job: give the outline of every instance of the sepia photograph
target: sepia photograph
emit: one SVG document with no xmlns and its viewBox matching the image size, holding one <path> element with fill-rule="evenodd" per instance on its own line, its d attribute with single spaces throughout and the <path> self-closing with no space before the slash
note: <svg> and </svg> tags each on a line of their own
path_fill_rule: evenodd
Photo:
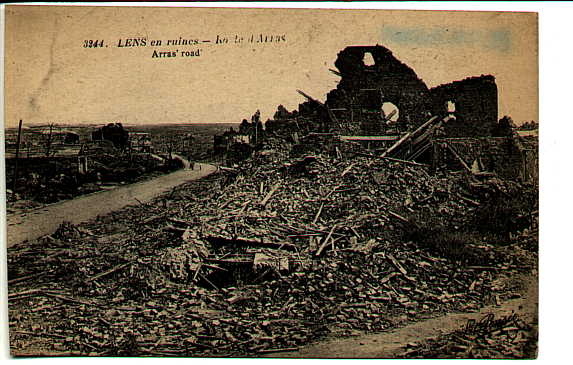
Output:
<svg viewBox="0 0 573 365">
<path fill-rule="evenodd" d="M 538 12 L 490 11 L 177 7 L 173 6 L 13 5 L 4 7 L 4 125 L 2 129 L 5 192 L 8 344 L 10 357 L 139 357 L 354 359 L 534 359 L 538 358 L 539 246 L 539 57 Z"/>
</svg>

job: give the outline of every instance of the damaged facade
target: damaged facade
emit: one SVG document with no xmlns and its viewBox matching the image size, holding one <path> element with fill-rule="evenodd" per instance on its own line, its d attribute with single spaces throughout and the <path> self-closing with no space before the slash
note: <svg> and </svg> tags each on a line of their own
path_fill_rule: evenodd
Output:
<svg viewBox="0 0 573 365">
<path fill-rule="evenodd" d="M 336 118 L 345 122 L 351 132 L 358 132 L 362 134 L 378 134 L 385 132 L 380 121 L 380 110 L 384 102 L 392 103 L 399 108 L 399 116 L 398 123 L 403 130 L 409 125 L 417 125 L 422 123 L 427 116 L 430 109 L 431 100 L 428 88 L 410 67 L 396 59 L 389 50 L 381 46 L 354 46 L 346 48 L 338 54 L 335 65 L 339 71 L 341 79 L 336 89 L 329 92 L 327 96 L 326 107 L 336 111 Z M 374 63 L 370 65 L 363 61 L 371 57 Z"/>
<path fill-rule="evenodd" d="M 380 111 L 384 103 L 391 103 L 399 109 L 398 124 L 403 131 L 420 125 L 433 115 L 444 115 L 454 110 L 448 110 L 448 104 L 455 105 L 456 121 L 446 126 L 447 135 L 452 137 L 471 136 L 491 136 L 491 129 L 496 125 L 498 112 L 497 88 L 494 77 L 490 75 L 469 78 L 429 89 L 417 75 L 414 70 L 394 57 L 391 51 L 382 46 L 349 46 L 339 53 L 335 65 L 341 78 L 337 88 L 329 92 L 327 96 L 326 106 L 334 111 L 338 120 L 347 122 L 353 131 L 362 134 L 379 134 L 384 131 L 380 118 Z M 371 57 L 373 64 L 365 63 Z"/>
<path fill-rule="evenodd" d="M 464 137 L 491 136 L 492 130 L 497 125 L 498 109 L 498 99 L 497 88 L 494 77 L 490 75 L 482 76 L 478 77 L 471 77 L 463 80 L 441 85 L 431 89 L 430 90 L 432 101 L 432 110 L 434 114 L 444 113 L 446 103 L 450 100 L 455 103 L 455 107 L 456 121 L 446 126 L 447 135 L 451 137 Z"/>
</svg>

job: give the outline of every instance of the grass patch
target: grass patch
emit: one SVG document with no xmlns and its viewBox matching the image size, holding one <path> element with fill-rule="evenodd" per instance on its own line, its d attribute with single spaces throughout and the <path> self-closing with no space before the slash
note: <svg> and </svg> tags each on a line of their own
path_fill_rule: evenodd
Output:
<svg viewBox="0 0 573 365">
<path fill-rule="evenodd" d="M 449 231 L 442 227 L 415 227 L 408 235 L 409 240 L 416 242 L 435 254 L 441 257 L 468 265 L 482 265 L 489 262 L 489 257 L 481 250 L 473 246 L 477 241 L 476 235 L 467 232 L 453 231 Z"/>
</svg>

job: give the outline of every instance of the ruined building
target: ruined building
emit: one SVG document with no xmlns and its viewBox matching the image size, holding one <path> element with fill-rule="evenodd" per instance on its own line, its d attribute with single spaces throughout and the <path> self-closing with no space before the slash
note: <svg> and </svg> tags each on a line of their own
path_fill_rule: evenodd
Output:
<svg viewBox="0 0 573 365">
<path fill-rule="evenodd" d="M 537 170 L 535 165 L 536 149 L 524 147 L 515 137 L 511 123 L 504 123 L 505 117 L 498 122 L 498 92 L 495 78 L 491 75 L 475 76 L 430 88 L 417 75 L 413 69 L 399 60 L 384 46 L 350 46 L 339 52 L 335 64 L 337 70 L 329 70 L 340 77 L 337 87 L 328 93 L 324 104 L 299 90 L 308 100 L 299 105 L 298 113 L 277 113 L 288 117 L 276 118 L 275 123 L 268 123 L 274 130 L 282 128 L 286 131 L 301 131 L 301 121 L 312 127 L 314 132 L 331 132 L 343 136 L 344 140 L 357 141 L 371 148 L 386 149 L 384 156 L 466 170 L 473 173 L 494 172 L 507 177 L 517 177 L 534 182 Z"/>
<path fill-rule="evenodd" d="M 341 79 L 336 89 L 329 92 L 327 96 L 326 106 L 335 112 L 336 118 L 345 121 L 352 131 L 358 129 L 369 134 L 377 134 L 384 131 L 380 129 L 380 110 L 383 102 L 388 102 L 398 107 L 399 111 L 398 123 L 403 125 L 411 123 L 422 124 L 431 108 L 431 100 L 428 88 L 410 67 L 401 62 L 393 56 L 392 52 L 384 47 L 378 46 L 353 46 L 345 48 L 338 55 L 335 65 L 339 71 Z M 355 125 L 357 121 L 361 125 Z"/>
<path fill-rule="evenodd" d="M 101 141 L 105 140 L 113 142 L 114 147 L 123 149 L 128 145 L 129 141 L 129 132 L 123 128 L 122 123 L 110 123 L 97 129 L 92 132 L 92 141 Z"/>
<path fill-rule="evenodd" d="M 490 75 L 478 77 L 471 77 L 463 80 L 441 85 L 431 89 L 430 90 L 433 105 L 432 110 L 434 114 L 438 114 L 443 113 L 447 101 L 451 99 L 455 104 L 456 121 L 446 126 L 447 135 L 451 137 L 489 136 L 497 124 L 498 108 L 497 88 L 494 77 Z"/>
<path fill-rule="evenodd" d="M 453 137 L 480 136 L 489 136 L 497 121 L 497 89 L 494 76 L 484 75 L 446 84 L 430 89 L 417 75 L 413 69 L 396 58 L 391 51 L 380 45 L 374 46 L 350 46 L 339 52 L 335 64 L 338 71 L 330 70 L 342 78 L 337 87 L 329 92 L 323 108 L 317 107 L 317 103 L 310 100 L 299 105 L 299 116 L 331 121 L 333 131 L 337 129 L 344 134 L 363 135 L 379 135 L 387 132 L 380 117 L 380 110 L 387 104 L 397 109 L 394 118 L 400 131 L 406 131 L 422 124 L 432 115 L 445 115 L 448 111 L 448 105 L 455 105 L 456 121 L 445 127 L 447 135 Z"/>
</svg>

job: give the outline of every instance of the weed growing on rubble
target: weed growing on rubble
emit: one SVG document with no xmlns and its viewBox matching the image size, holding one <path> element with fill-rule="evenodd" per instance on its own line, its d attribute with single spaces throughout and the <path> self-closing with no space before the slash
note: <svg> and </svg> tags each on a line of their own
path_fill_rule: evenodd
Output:
<svg viewBox="0 0 573 365">
<path fill-rule="evenodd" d="M 140 352 L 140 350 L 137 341 L 136 336 L 128 332 L 126 335 L 112 341 L 112 345 L 108 351 L 108 355 L 113 356 L 121 356 L 119 357 L 128 356 L 137 356 Z"/>
<path fill-rule="evenodd" d="M 525 191 L 523 192 L 499 193 L 494 195 L 484 204 L 478 208 L 471 223 L 477 231 L 491 238 L 501 238 L 508 242 L 511 234 L 518 232 L 528 227 L 532 224 L 532 211 L 536 205 L 536 195 L 532 192 Z"/>
<path fill-rule="evenodd" d="M 125 298 L 135 300 L 143 298 L 149 298 L 156 289 L 154 284 L 156 280 L 153 279 L 154 275 L 149 267 L 142 265 L 135 265 L 135 269 L 127 273 L 123 279 L 125 282 L 122 293 Z"/>
<path fill-rule="evenodd" d="M 488 259 L 487 255 L 480 250 L 472 246 L 479 242 L 478 238 L 476 234 L 464 231 L 455 231 L 443 226 L 430 225 L 426 223 L 413 223 L 412 228 L 407 231 L 405 239 L 416 243 L 441 257 L 465 264 L 470 265 L 480 265 L 485 263 Z"/>
</svg>

